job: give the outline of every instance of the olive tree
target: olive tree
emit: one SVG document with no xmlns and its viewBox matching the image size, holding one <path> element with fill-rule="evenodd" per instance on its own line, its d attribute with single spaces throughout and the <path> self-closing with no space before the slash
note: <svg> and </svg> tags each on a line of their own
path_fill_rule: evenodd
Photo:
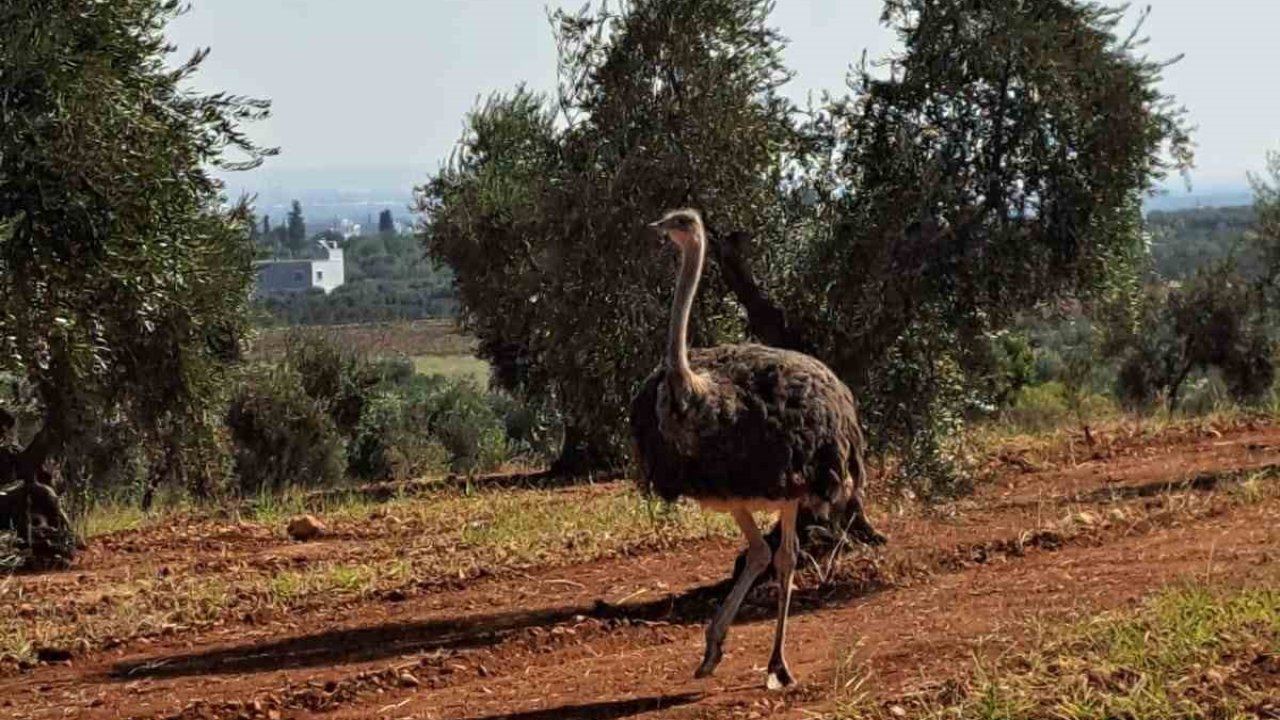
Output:
<svg viewBox="0 0 1280 720">
<path fill-rule="evenodd" d="M 554 15 L 560 47 L 560 88 L 555 102 L 521 91 L 494 99 L 472 114 L 458 154 L 419 192 L 419 208 L 426 216 L 423 237 L 431 255 L 453 266 L 468 328 L 480 336 L 482 354 L 494 363 L 500 384 L 553 404 L 564 416 L 564 444 L 557 470 L 568 472 L 617 465 L 626 459 L 625 415 L 632 386 L 657 363 L 675 258 L 641 228 L 672 205 L 697 204 L 713 224 L 729 227 L 768 226 L 784 155 L 796 140 L 789 107 L 777 91 L 789 76 L 780 60 L 780 38 L 765 27 L 768 3 L 733 0 L 670 0 L 624 3 L 620 11 Z M 742 337 L 738 313 L 713 267 L 701 291 L 693 334 L 697 343 Z"/>
<path fill-rule="evenodd" d="M 555 15 L 562 81 L 554 100 L 516 91 L 473 112 L 457 156 L 419 191 L 423 241 L 431 254 L 454 268 L 467 319 L 503 384 L 515 384 L 559 410 L 566 421 L 566 455 L 597 465 L 618 464 L 626 454 L 625 410 L 631 391 L 658 360 L 671 283 L 672 260 L 641 229 L 665 207 L 699 206 L 709 222 L 712 257 L 694 316 L 695 345 L 752 339 L 814 353 L 834 367 L 861 397 L 875 450 L 902 459 L 900 470 L 915 480 L 954 474 L 943 445 L 973 397 L 969 369 L 984 366 L 978 353 L 1019 312 L 1058 298 L 1097 296 L 1130 279 L 1143 253 L 1141 200 L 1166 171 L 1185 167 L 1192 157 L 1181 111 L 1158 89 L 1162 64 L 1141 56 L 1137 35 L 1120 33 L 1121 10 L 1073 0 L 889 0 L 883 17 L 902 39 L 899 53 L 851 73 L 849 92 L 804 112 L 784 99 L 783 39 L 767 23 L 771 4 L 762 0 L 631 0 L 611 10 Z"/>
<path fill-rule="evenodd" d="M 267 104 L 235 96 L 193 92 L 185 86 L 205 55 L 201 52 L 174 68 L 166 64 L 165 24 L 181 10 L 178 0 L 59 0 L 10 0 L 0 6 L 0 371 L 24 377 L 35 388 L 41 425 L 19 454 L 20 472 L 29 478 L 47 458 L 61 457 L 71 468 L 86 458 L 106 427 L 127 428 L 147 445 L 151 470 L 160 478 L 210 471 L 215 414 L 207 405 L 219 384 L 223 364 L 237 355 L 249 298 L 253 252 L 244 204 L 228 206 L 212 170 L 254 167 L 266 153 L 243 134 L 241 124 L 264 116 Z"/>
</svg>

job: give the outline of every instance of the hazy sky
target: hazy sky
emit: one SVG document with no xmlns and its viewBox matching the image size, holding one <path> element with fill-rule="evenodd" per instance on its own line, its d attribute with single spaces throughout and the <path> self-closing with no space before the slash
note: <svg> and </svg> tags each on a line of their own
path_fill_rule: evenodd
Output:
<svg viewBox="0 0 1280 720">
<path fill-rule="evenodd" d="M 194 9 L 171 27 L 170 36 L 183 54 L 206 45 L 213 51 L 197 81 L 199 86 L 272 99 L 273 117 L 253 129 L 255 138 L 283 149 L 269 164 L 268 178 L 346 177 L 357 186 L 371 175 L 419 181 L 445 158 L 461 132 L 463 115 L 480 96 L 524 82 L 538 90 L 554 87 L 555 48 L 546 18 L 548 3 L 538 0 L 193 0 Z M 1147 26 L 1152 57 L 1187 56 L 1166 72 L 1165 88 L 1187 106 L 1197 129 L 1198 168 L 1193 177 L 1198 190 L 1244 183 L 1246 170 L 1260 170 L 1265 151 L 1280 148 L 1280 93 L 1275 92 L 1280 56 L 1273 29 L 1280 26 L 1280 2 L 1273 0 L 1149 0 L 1153 10 Z M 799 98 L 809 91 L 841 88 L 846 68 L 866 49 L 873 58 L 890 48 L 894 38 L 878 23 L 881 0 L 778 0 L 773 22 L 790 40 L 786 60 L 798 74 L 792 93 Z"/>
</svg>

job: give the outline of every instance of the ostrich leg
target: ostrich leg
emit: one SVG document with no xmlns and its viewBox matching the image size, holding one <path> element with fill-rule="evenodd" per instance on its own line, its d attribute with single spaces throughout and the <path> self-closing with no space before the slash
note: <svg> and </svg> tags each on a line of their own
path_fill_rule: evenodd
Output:
<svg viewBox="0 0 1280 720">
<path fill-rule="evenodd" d="M 815 555 L 832 547 L 827 538 L 838 537 L 841 532 L 847 533 L 852 540 L 871 546 L 885 545 L 889 540 L 871 525 L 865 514 L 861 488 L 847 504 L 831 507 L 827 517 L 821 517 L 804 507 L 797 514 L 797 539 L 800 547 Z M 772 552 L 781 545 L 782 527 L 780 522 L 774 525 L 764 537 Z M 735 560 L 732 579 L 740 577 L 745 567 L 746 553 L 742 552 Z M 768 582 L 775 575 L 768 568 L 755 579 L 756 586 Z"/>
<path fill-rule="evenodd" d="M 715 615 L 706 632 L 706 647 L 703 661 L 695 673 L 695 678 L 703 678 L 711 675 L 721 659 L 723 642 L 745 596 L 752 586 L 756 578 L 770 563 L 771 552 L 750 512 L 742 507 L 732 511 L 732 515 L 748 540 L 748 547 L 744 569 L 725 601 Z"/>
<path fill-rule="evenodd" d="M 773 557 L 773 564 L 779 582 L 778 613 L 773 649 L 768 665 L 767 687 L 773 691 L 792 685 L 794 681 L 784 657 L 784 648 L 787 622 L 792 591 L 792 578 L 798 552 L 798 540 L 796 532 L 796 524 L 798 509 L 798 501 L 787 506 L 782 510 L 778 524 L 781 528 L 781 542 Z"/>
</svg>

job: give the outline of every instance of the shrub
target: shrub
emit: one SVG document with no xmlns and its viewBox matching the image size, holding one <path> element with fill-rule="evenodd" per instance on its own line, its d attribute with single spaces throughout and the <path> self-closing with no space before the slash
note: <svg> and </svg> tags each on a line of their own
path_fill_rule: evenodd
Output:
<svg viewBox="0 0 1280 720">
<path fill-rule="evenodd" d="M 241 493 L 277 492 L 292 486 L 333 484 L 342 477 L 341 449 L 342 443 L 332 419 L 305 391 L 300 377 L 294 369 L 285 367 L 269 369 L 256 368 L 246 373 L 233 395 L 225 418 L 231 437 L 234 467 Z"/>
<path fill-rule="evenodd" d="M 1199 271 L 1187 282 L 1164 293 L 1149 293 L 1143 300 L 1143 330 L 1132 337 L 1117 379 L 1117 395 L 1129 406 L 1149 405 L 1157 396 L 1167 398 L 1171 410 L 1177 410 L 1184 383 L 1195 374 L 1219 372 L 1233 400 L 1242 403 L 1256 403 L 1265 397 L 1273 382 L 1275 345 L 1267 335 L 1265 307 L 1254 287 L 1244 280 L 1231 259 Z"/>
<path fill-rule="evenodd" d="M 414 376 L 394 384 L 388 383 L 370 399 L 350 441 L 347 454 L 348 468 L 352 475 L 365 479 L 394 479 L 416 477 L 431 471 L 479 472 L 493 469 L 508 458 L 508 441 L 502 402 L 481 390 L 470 381 L 436 376 Z"/>
<path fill-rule="evenodd" d="M 356 353 L 344 349 L 331 339 L 306 331 L 294 331 L 289 334 L 286 343 L 285 364 L 297 372 L 305 392 L 329 414 L 338 430 L 344 435 L 351 435 L 364 412 L 364 406 L 380 381 L 380 367 L 372 364 Z"/>
<path fill-rule="evenodd" d="M 450 468 L 456 472 L 475 472 L 493 469 L 507 458 L 505 427 L 485 393 L 469 380 L 452 380 L 439 376 L 421 377 L 406 389 L 407 419 L 424 428 L 449 452 Z"/>
<path fill-rule="evenodd" d="M 445 470 L 450 464 L 449 451 L 431 435 L 429 428 L 414 421 L 413 408 L 399 392 L 383 392 L 374 396 L 366 406 L 365 411 L 348 445 L 347 458 L 348 470 L 353 476 L 369 480 L 386 480 L 418 477 L 428 472 Z"/>
<path fill-rule="evenodd" d="M 1053 381 L 1043 384 L 1025 387 L 1020 391 L 1012 405 L 1005 413 L 1004 418 L 1007 423 L 1018 429 L 1032 432 L 1047 430 L 1069 423 L 1082 422 L 1114 414 L 1117 410 L 1114 401 L 1108 397 L 1097 393 L 1073 391 L 1070 386 L 1059 381 Z"/>
<path fill-rule="evenodd" d="M 563 426 L 557 413 L 544 403 L 515 398 L 499 392 L 490 394 L 490 403 L 496 414 L 500 417 L 505 430 L 509 453 L 513 456 L 520 456 L 537 463 L 551 463 L 556 456 L 563 441 Z"/>
</svg>

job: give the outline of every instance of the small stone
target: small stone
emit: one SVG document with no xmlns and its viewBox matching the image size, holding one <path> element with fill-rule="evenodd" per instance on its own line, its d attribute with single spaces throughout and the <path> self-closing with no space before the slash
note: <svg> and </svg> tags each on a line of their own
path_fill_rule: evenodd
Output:
<svg viewBox="0 0 1280 720">
<path fill-rule="evenodd" d="M 889 708 L 889 713 L 895 717 L 906 717 L 907 713 L 906 709 L 899 705 L 894 705 Z"/>
<path fill-rule="evenodd" d="M 415 688 L 420 687 L 421 683 L 420 680 L 410 673 L 406 672 L 402 672 L 397 679 L 398 684 L 402 687 L 407 688 Z"/>
<path fill-rule="evenodd" d="M 321 521 L 311 515 L 305 515 L 293 519 L 288 523 L 287 530 L 289 537 L 297 541 L 307 541 L 323 535 L 327 533 L 327 529 Z"/>
</svg>

